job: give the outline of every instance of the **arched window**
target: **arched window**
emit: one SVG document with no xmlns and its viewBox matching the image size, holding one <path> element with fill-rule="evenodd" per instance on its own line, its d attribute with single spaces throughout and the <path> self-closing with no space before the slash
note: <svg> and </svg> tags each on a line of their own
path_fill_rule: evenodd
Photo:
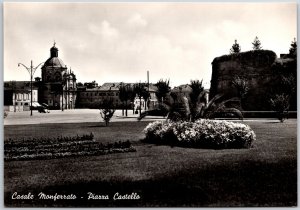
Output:
<svg viewBox="0 0 300 210">
<path fill-rule="evenodd" d="M 55 75 L 55 81 L 61 81 L 62 79 L 61 73 L 60 72 L 56 72 Z"/>
</svg>

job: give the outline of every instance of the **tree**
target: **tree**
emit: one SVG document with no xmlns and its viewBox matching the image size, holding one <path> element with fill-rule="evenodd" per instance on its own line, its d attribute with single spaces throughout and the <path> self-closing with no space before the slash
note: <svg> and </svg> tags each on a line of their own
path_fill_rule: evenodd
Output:
<svg viewBox="0 0 300 210">
<path fill-rule="evenodd" d="M 296 77 L 292 74 L 288 74 L 290 75 L 281 75 L 281 85 L 282 85 L 281 87 L 282 89 L 286 94 L 291 96 L 296 92 L 297 88 L 297 81 Z"/>
<path fill-rule="evenodd" d="M 106 126 L 108 126 L 111 119 L 114 114 L 115 110 L 114 104 L 112 99 L 111 98 L 107 98 L 103 100 L 100 110 L 100 114 L 105 123 Z"/>
<path fill-rule="evenodd" d="M 240 45 L 236 42 L 238 41 L 236 39 L 234 44 L 233 44 L 231 49 L 230 50 L 230 54 L 233 54 L 240 53 L 241 49 Z"/>
<path fill-rule="evenodd" d="M 242 109 L 244 105 L 244 99 L 245 99 L 247 94 L 248 94 L 249 89 L 248 82 L 246 79 L 242 78 L 238 77 L 240 76 L 235 76 L 233 79 L 232 84 L 236 89 L 238 93 L 238 97 L 240 98 Z"/>
<path fill-rule="evenodd" d="M 136 94 L 134 90 L 134 86 L 128 85 L 127 88 L 128 97 L 129 101 L 133 104 L 132 105 L 134 104 L 134 101 Z M 134 115 L 134 106 L 132 106 L 133 112 Z M 127 115 L 127 107 L 126 109 L 126 117 Z"/>
<path fill-rule="evenodd" d="M 239 119 L 243 119 L 243 115 L 241 111 L 239 109 L 230 107 L 227 106 L 228 103 L 234 102 L 239 99 L 234 97 L 226 100 L 222 100 L 223 95 L 216 95 L 206 104 L 200 108 L 198 112 L 198 116 L 196 116 L 197 120 L 199 118 L 214 118 L 223 114 L 227 115 L 229 114 L 238 117 Z"/>
<path fill-rule="evenodd" d="M 261 50 L 262 49 L 260 40 L 259 40 L 257 36 L 256 36 L 254 40 L 254 42 L 252 42 L 253 48 L 253 50 Z"/>
<path fill-rule="evenodd" d="M 138 84 L 134 84 L 134 91 L 139 99 L 140 100 L 139 111 L 140 116 L 141 114 L 141 98 L 143 97 L 143 93 L 145 88 L 144 84 L 140 83 L 136 83 Z"/>
<path fill-rule="evenodd" d="M 289 55 L 294 58 L 298 57 L 297 56 L 297 44 L 296 39 L 295 37 L 293 42 L 292 40 L 291 46 L 289 50 Z"/>
<path fill-rule="evenodd" d="M 285 118 L 287 118 L 289 107 L 290 106 L 289 99 L 290 101 L 290 97 L 289 95 L 282 93 L 284 94 L 277 94 L 272 98 L 270 100 L 271 106 L 274 111 L 276 111 L 278 116 L 277 116 L 280 121 L 280 122 L 284 122 Z"/>
<path fill-rule="evenodd" d="M 125 111 L 126 109 L 125 115 L 128 116 L 128 101 L 129 101 L 133 102 L 135 97 L 135 94 L 133 89 L 129 84 L 125 86 Z"/>
<path fill-rule="evenodd" d="M 124 83 L 121 83 L 119 90 L 119 98 L 122 103 L 122 116 L 124 116 L 124 102 L 127 101 L 127 97 L 126 86 L 125 87 Z"/>
<path fill-rule="evenodd" d="M 202 85 L 202 81 L 204 80 L 198 81 L 200 80 L 191 80 L 191 84 L 188 86 L 190 86 L 192 90 L 189 95 L 190 99 L 190 107 L 191 117 L 193 118 L 195 115 L 197 111 L 197 107 L 199 106 L 199 103 L 201 103 L 201 99 L 205 93 L 204 91 L 204 87 Z M 190 119 L 193 121 L 194 121 L 194 119 Z"/>
<path fill-rule="evenodd" d="M 273 97 L 270 98 L 270 103 L 272 110 L 277 112 L 277 116 L 280 121 L 280 122 L 284 122 L 285 118 L 287 118 L 292 100 L 296 100 L 297 82 L 296 77 L 292 74 L 288 74 L 290 75 L 281 75 L 280 79 L 281 79 L 280 85 L 280 89 L 277 90 Z"/>
<path fill-rule="evenodd" d="M 163 81 L 163 79 L 160 79 L 156 84 L 157 90 L 156 95 L 159 103 L 161 103 L 165 100 L 164 99 L 170 91 L 169 80 Z"/>
<path fill-rule="evenodd" d="M 144 98 L 145 102 L 145 111 L 147 108 L 147 103 L 150 97 L 150 94 L 148 90 L 147 91 L 145 86 L 142 92 L 142 97 Z"/>
</svg>

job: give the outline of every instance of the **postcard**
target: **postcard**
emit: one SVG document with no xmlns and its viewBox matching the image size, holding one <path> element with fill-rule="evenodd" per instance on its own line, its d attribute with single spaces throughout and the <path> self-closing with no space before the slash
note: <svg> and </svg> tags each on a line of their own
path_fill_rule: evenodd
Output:
<svg viewBox="0 0 300 210">
<path fill-rule="evenodd" d="M 235 2 L 112 2 L 68 3 L 48 2 L 4 2 L 3 7 L 4 57 L 3 109 L 4 125 L 4 207 L 20 207 L 24 208 L 41 207 L 293 207 L 298 205 L 297 200 L 297 3 L 270 2 L 266 3 Z"/>
</svg>

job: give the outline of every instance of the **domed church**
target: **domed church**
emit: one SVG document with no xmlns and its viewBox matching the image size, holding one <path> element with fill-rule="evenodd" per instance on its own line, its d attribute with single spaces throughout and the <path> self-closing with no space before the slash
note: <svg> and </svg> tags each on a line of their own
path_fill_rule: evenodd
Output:
<svg viewBox="0 0 300 210">
<path fill-rule="evenodd" d="M 48 104 L 50 109 L 75 109 L 75 104 L 77 92 L 76 85 L 76 75 L 72 71 L 72 70 L 67 68 L 63 61 L 58 57 L 58 49 L 55 42 L 53 46 L 50 50 L 50 58 L 46 60 L 46 61 L 42 67 L 42 84 L 39 91 L 40 93 L 40 102 Z"/>
</svg>

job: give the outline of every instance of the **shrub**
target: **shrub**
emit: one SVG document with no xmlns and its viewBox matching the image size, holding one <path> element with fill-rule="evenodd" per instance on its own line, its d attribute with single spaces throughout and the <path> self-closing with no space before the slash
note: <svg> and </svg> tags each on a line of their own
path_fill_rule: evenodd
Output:
<svg viewBox="0 0 300 210">
<path fill-rule="evenodd" d="M 109 98 L 104 99 L 104 100 L 102 104 L 102 108 L 100 110 L 100 114 L 105 123 L 106 126 L 108 126 L 110 121 L 113 116 L 115 112 L 115 108 L 114 106 L 113 99 L 111 98 Z"/>
<path fill-rule="evenodd" d="M 278 118 L 281 121 L 279 122 L 284 122 L 284 121 L 287 117 L 290 104 L 290 102 L 289 104 L 290 99 L 289 95 L 285 94 L 277 94 L 273 97 L 275 98 L 271 98 L 270 101 L 272 109 L 277 112 Z"/>
<path fill-rule="evenodd" d="M 194 122 L 163 122 L 157 121 L 149 124 L 144 130 L 146 136 L 145 140 L 150 143 L 165 144 L 202 148 L 212 148 L 216 149 L 229 148 L 250 148 L 251 144 L 256 138 L 254 131 L 247 125 L 240 123 L 235 123 L 226 121 L 214 120 L 201 119 Z"/>
</svg>

